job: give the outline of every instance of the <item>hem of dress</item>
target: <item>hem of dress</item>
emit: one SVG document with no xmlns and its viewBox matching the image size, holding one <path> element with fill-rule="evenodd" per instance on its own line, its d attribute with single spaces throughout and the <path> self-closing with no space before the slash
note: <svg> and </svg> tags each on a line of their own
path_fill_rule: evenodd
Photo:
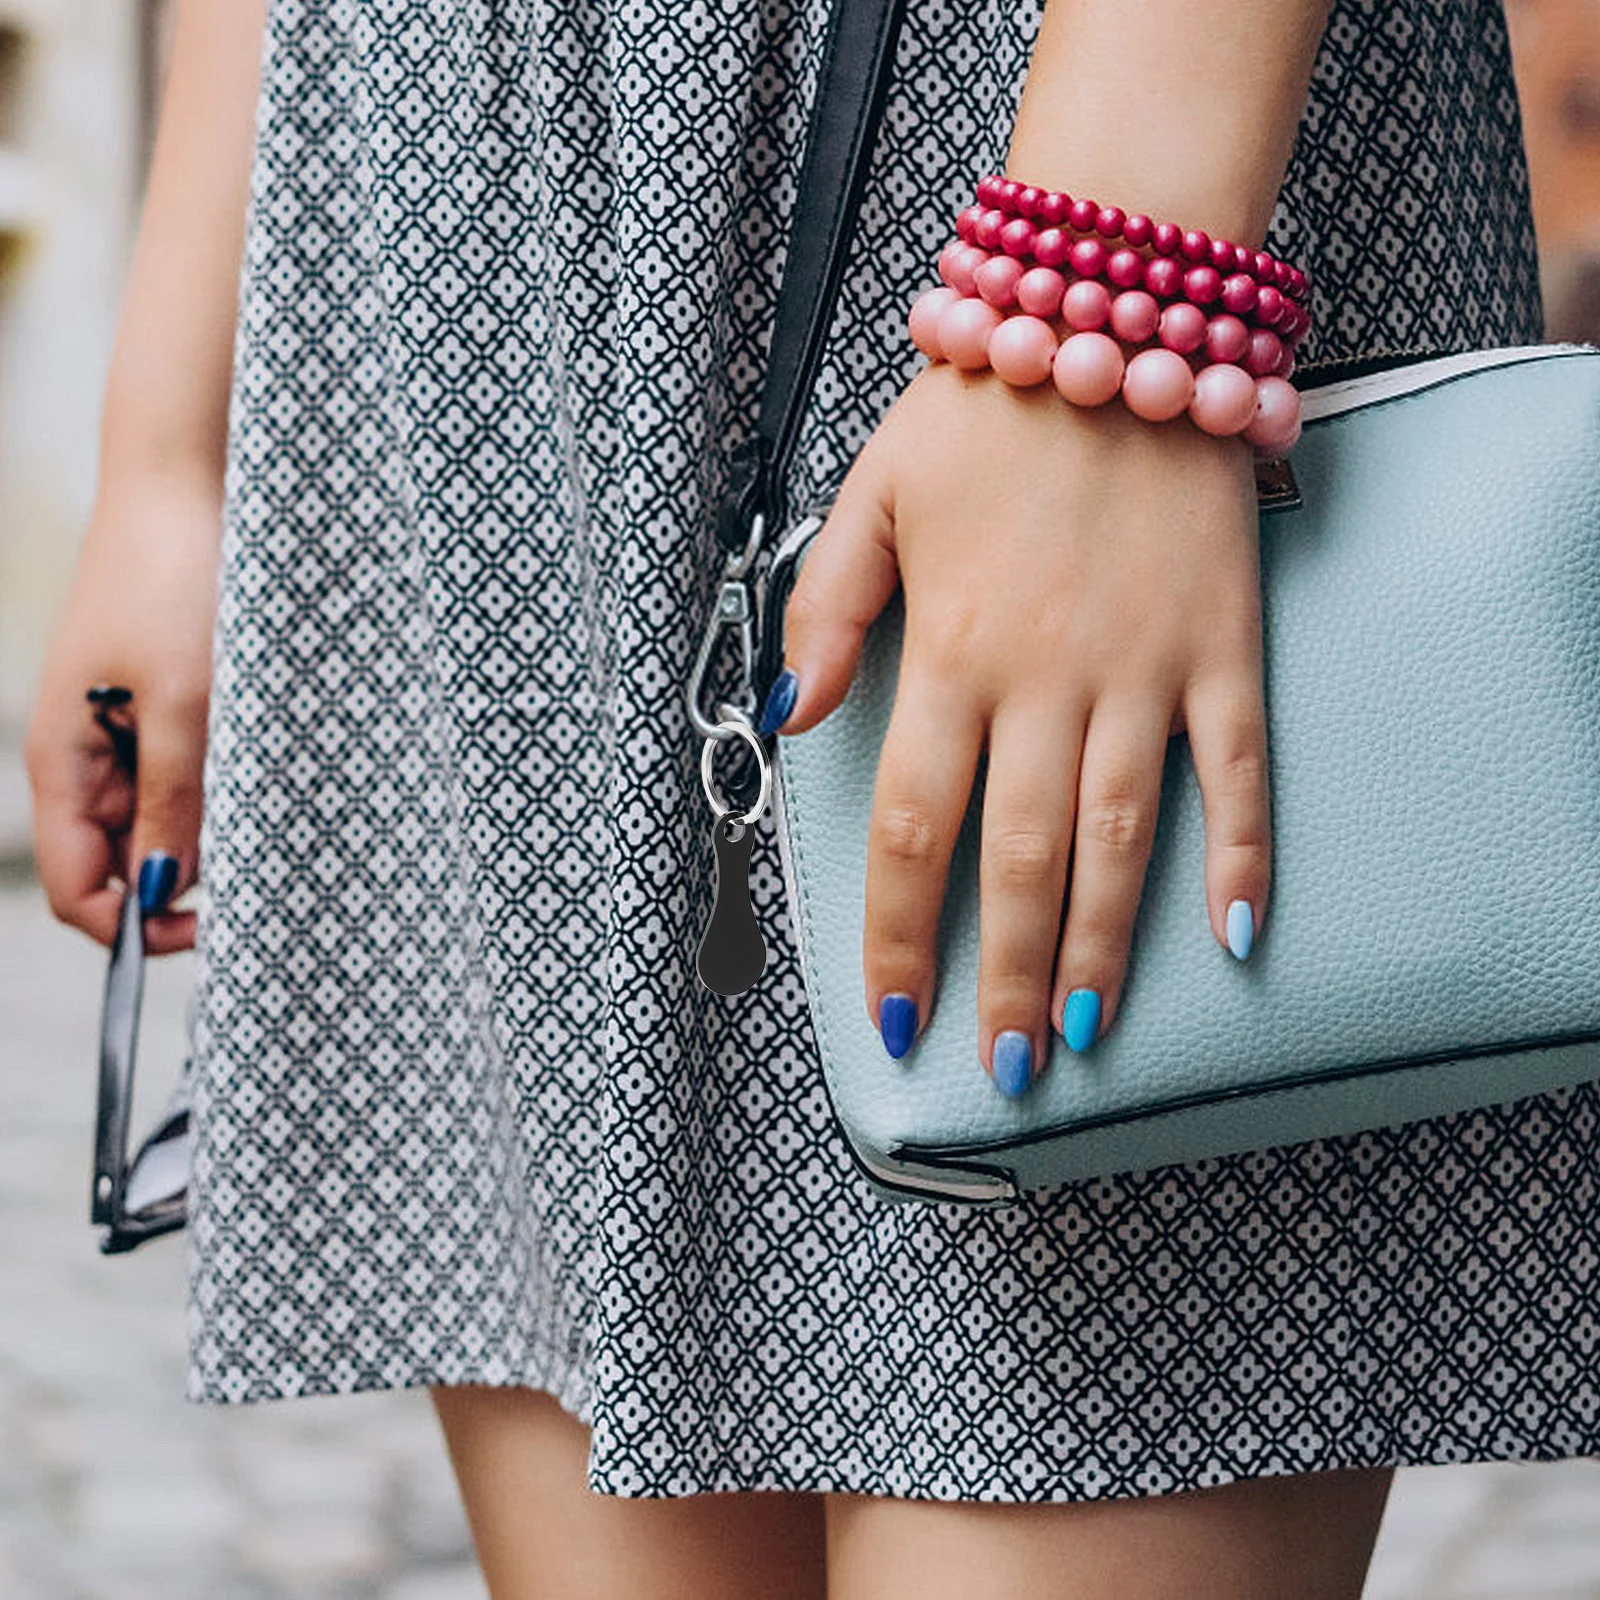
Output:
<svg viewBox="0 0 1600 1600">
<path fill-rule="evenodd" d="M 862 1460 L 862 1470 L 811 1470 L 793 1473 L 743 1472 L 724 1467 L 700 1474 L 676 1473 L 648 1481 L 626 1470 L 606 1470 L 592 1450 L 587 1478 L 590 1491 L 615 1499 L 670 1500 L 729 1493 L 835 1494 L 925 1503 L 1066 1504 L 1163 1497 L 1265 1478 L 1310 1475 L 1331 1471 L 1438 1467 L 1500 1463 L 1547 1463 L 1600 1458 L 1599 1432 L 1563 1445 L 1513 1439 L 1419 1451 L 1391 1446 L 1333 1448 L 1311 1465 L 1280 1459 L 1248 1462 L 1211 1459 L 1180 1472 L 1158 1463 L 1145 1471 L 1146 1487 L 1129 1487 L 1127 1474 L 1102 1472 L 1099 1486 L 1071 1472 L 1043 1475 L 1035 1487 L 911 1482 L 911 1473 Z M 413 1367 L 398 1375 L 362 1374 L 347 1383 L 320 1377 L 292 1389 L 258 1382 L 245 1390 L 192 1381 L 185 1398 L 195 1405 L 243 1406 L 287 1400 L 438 1387 L 524 1388 L 549 1395 L 573 1418 L 593 1430 L 593 1386 L 581 1368 L 563 1354 L 548 1352 L 543 1362 L 512 1372 L 503 1367 Z"/>
<path fill-rule="evenodd" d="M 1314 1475 L 1329 1471 L 1439 1467 L 1503 1463 L 1550 1463 L 1568 1460 L 1600 1459 L 1600 1436 L 1575 1449 L 1532 1444 L 1516 1448 L 1473 1447 L 1463 1451 L 1401 1451 L 1355 1452 L 1311 1466 L 1278 1461 L 1258 1465 L 1212 1463 L 1198 1471 L 1185 1474 L 1157 1473 L 1172 1480 L 1144 1489 L 1112 1486 L 1100 1491 L 1054 1483 L 1034 1491 L 965 1490 L 885 1485 L 881 1475 L 816 1472 L 798 1478 L 718 1472 L 686 1484 L 626 1484 L 590 1468 L 589 1489 L 615 1499 L 678 1499 L 718 1493 L 827 1493 L 924 1503 L 1067 1504 L 1158 1498 L 1266 1478 Z"/>
<path fill-rule="evenodd" d="M 285 1401 L 436 1387 L 476 1386 L 494 1388 L 523 1388 L 547 1394 L 578 1421 L 592 1428 L 593 1386 L 581 1368 L 564 1353 L 549 1352 L 531 1366 L 512 1371 L 500 1365 L 487 1369 L 475 1365 L 451 1366 L 448 1372 L 434 1366 L 414 1366 L 399 1374 L 361 1373 L 345 1383 L 328 1377 L 313 1378 L 292 1388 L 257 1379 L 243 1389 L 195 1378 L 191 1369 L 184 1399 L 197 1406 L 237 1407 Z"/>
</svg>

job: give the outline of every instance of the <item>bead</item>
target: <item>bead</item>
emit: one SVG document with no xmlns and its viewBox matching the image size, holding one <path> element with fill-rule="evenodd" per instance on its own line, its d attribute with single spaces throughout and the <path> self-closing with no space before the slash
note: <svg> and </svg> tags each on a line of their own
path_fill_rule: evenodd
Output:
<svg viewBox="0 0 1600 1600">
<path fill-rule="evenodd" d="M 1143 284 L 1145 260 L 1137 251 L 1130 249 L 1120 249 L 1111 253 L 1106 261 L 1105 276 L 1115 286 L 1121 288 L 1134 288 Z"/>
<path fill-rule="evenodd" d="M 1045 191 L 1037 186 L 1025 185 L 1018 194 L 1016 206 L 1017 214 L 1025 218 L 1033 218 L 1037 216 L 1039 204 L 1045 197 Z"/>
<path fill-rule="evenodd" d="M 974 223 L 974 243 L 986 249 L 992 250 L 999 248 L 1001 231 L 1008 220 L 1003 212 L 996 208 L 991 208 L 984 211 Z"/>
<path fill-rule="evenodd" d="M 1188 408 L 1191 419 L 1203 431 L 1214 436 L 1230 436 L 1240 433 L 1253 421 L 1258 403 L 1256 380 L 1242 368 L 1230 363 L 1211 363 L 1194 375 L 1194 393 Z"/>
<path fill-rule="evenodd" d="M 1019 387 L 1030 387 L 1043 382 L 1051 376 L 1059 342 L 1049 323 L 1032 315 L 1018 314 L 1006 318 L 989 338 L 988 357 L 993 371 L 1006 382 Z"/>
<path fill-rule="evenodd" d="M 1001 310 L 1007 309 L 1016 303 L 1016 288 L 1025 270 L 1021 262 L 1009 256 L 994 254 L 977 267 L 973 275 L 977 292 L 985 302 Z"/>
<path fill-rule="evenodd" d="M 1236 263 L 1236 247 L 1230 240 L 1213 238 L 1210 245 L 1209 262 L 1219 273 L 1225 274 L 1233 270 Z"/>
<path fill-rule="evenodd" d="M 1158 254 L 1164 257 L 1171 257 L 1177 254 L 1181 246 L 1182 232 L 1176 225 L 1169 222 L 1159 222 L 1154 225 L 1152 233 L 1152 243 Z"/>
<path fill-rule="evenodd" d="M 946 359 L 962 369 L 975 370 L 988 366 L 988 342 L 994 331 L 1004 319 L 1003 313 L 976 297 L 964 297 L 945 308 L 940 317 L 938 337 Z"/>
<path fill-rule="evenodd" d="M 1072 245 L 1069 256 L 1073 269 L 1085 278 L 1097 278 L 1104 268 L 1107 256 L 1105 245 L 1097 238 L 1079 239 Z"/>
<path fill-rule="evenodd" d="M 1070 207 L 1068 220 L 1071 227 L 1077 232 L 1084 233 L 1093 231 L 1100 208 L 1095 201 L 1088 199 L 1077 199 Z"/>
<path fill-rule="evenodd" d="M 970 287 L 964 290 L 956 280 L 970 247 L 958 239 L 950 242 L 942 249 L 937 261 L 937 271 L 942 283 L 967 293 L 973 292 Z"/>
<path fill-rule="evenodd" d="M 1051 318 L 1059 312 L 1067 282 L 1061 273 L 1048 266 L 1035 266 L 1022 275 L 1016 286 L 1016 301 L 1021 310 L 1034 317 Z"/>
<path fill-rule="evenodd" d="M 1225 278 L 1221 286 L 1221 302 L 1225 310 L 1237 316 L 1251 316 L 1256 310 L 1259 290 L 1255 280 L 1247 272 L 1236 272 Z"/>
<path fill-rule="evenodd" d="M 1089 407 L 1101 405 L 1116 397 L 1124 381 L 1124 363 L 1121 351 L 1115 340 L 1101 333 L 1079 331 L 1062 342 L 1054 359 L 1052 375 L 1056 389 L 1067 400 L 1076 405 Z"/>
<path fill-rule="evenodd" d="M 1293 266 L 1290 270 L 1290 280 L 1287 287 L 1289 293 L 1296 301 L 1304 301 L 1308 286 L 1305 273 L 1299 268 Z"/>
<path fill-rule="evenodd" d="M 1064 192 L 1054 191 L 1046 194 L 1036 210 L 1035 220 L 1043 226 L 1051 228 L 1060 228 L 1068 219 L 1072 203 L 1072 197 Z"/>
<path fill-rule="evenodd" d="M 1254 253 L 1250 270 L 1259 283 L 1273 283 L 1274 260 L 1270 254 L 1262 250 Z"/>
<path fill-rule="evenodd" d="M 1130 344 L 1141 344 L 1154 336 L 1160 317 L 1160 307 L 1155 298 L 1144 290 L 1130 289 L 1116 295 L 1111 304 L 1110 325 L 1117 337 Z"/>
<path fill-rule="evenodd" d="M 1293 270 L 1288 263 L 1281 261 L 1274 261 L 1273 280 L 1276 286 L 1288 293 L 1292 278 Z"/>
<path fill-rule="evenodd" d="M 1127 218 L 1122 231 L 1122 237 L 1129 246 L 1135 249 L 1142 249 L 1151 243 L 1155 226 L 1149 216 L 1142 214 L 1135 214 Z"/>
<path fill-rule="evenodd" d="M 1302 429 L 1300 394 L 1288 382 L 1279 377 L 1269 376 L 1257 381 L 1257 411 L 1254 419 L 1245 431 L 1245 438 L 1252 444 L 1270 453 L 1281 453 L 1291 448 L 1299 439 Z"/>
<path fill-rule="evenodd" d="M 1251 375 L 1260 378 L 1273 374 L 1282 353 L 1283 344 L 1278 335 L 1270 330 L 1256 329 L 1250 335 L 1249 346 L 1244 359 L 1244 365 Z"/>
<path fill-rule="evenodd" d="M 1103 239 L 1112 240 L 1120 238 L 1127 219 L 1125 211 L 1116 205 L 1099 209 L 1095 221 L 1095 229 Z"/>
<path fill-rule="evenodd" d="M 980 206 L 986 209 L 991 209 L 998 205 L 1003 178 L 998 175 L 985 175 L 976 186 L 976 197 Z"/>
<path fill-rule="evenodd" d="M 1180 301 L 1167 306 L 1160 316 L 1158 331 L 1161 344 L 1170 352 L 1185 356 L 1198 349 L 1205 339 L 1208 319 L 1200 308 L 1188 302 Z"/>
<path fill-rule="evenodd" d="M 974 230 L 977 219 L 982 213 L 982 207 L 974 205 L 961 210 L 956 219 L 956 229 L 959 239 L 966 243 L 975 243 Z"/>
<path fill-rule="evenodd" d="M 1309 327 L 1309 314 L 1303 306 L 1291 304 L 1287 328 L 1281 330 L 1281 335 L 1287 342 L 1296 343 L 1302 338 Z"/>
<path fill-rule="evenodd" d="M 1223 314 L 1208 320 L 1204 349 L 1209 360 L 1235 363 L 1241 360 L 1249 346 L 1250 329 L 1240 317 L 1230 314 Z"/>
<path fill-rule="evenodd" d="M 1209 258 L 1210 240 L 1209 235 L 1202 230 L 1189 230 L 1183 233 L 1179 249 L 1183 259 L 1195 264 L 1208 262 Z"/>
<path fill-rule="evenodd" d="M 949 244 L 939 258 L 939 273 L 942 280 L 963 296 L 976 295 L 975 272 L 977 267 L 990 258 L 988 252 L 975 245 L 965 245 L 956 241 Z"/>
<path fill-rule="evenodd" d="M 1146 290 L 1159 298 L 1170 299 L 1182 293 L 1183 269 L 1179 262 L 1165 257 L 1158 257 L 1145 263 L 1144 286 Z"/>
<path fill-rule="evenodd" d="M 1231 271 L 1250 274 L 1254 253 L 1249 247 L 1242 245 L 1236 245 Z"/>
<path fill-rule="evenodd" d="M 912 305 L 908 319 L 909 332 L 914 344 L 933 360 L 943 360 L 944 353 L 938 330 L 944 310 L 962 298 L 955 289 L 944 284 L 923 292 Z"/>
<path fill-rule="evenodd" d="M 1103 328 L 1109 318 L 1111 309 L 1111 296 L 1104 284 L 1085 278 L 1077 281 L 1065 290 L 1060 313 L 1070 326 L 1076 331 L 1093 331 Z"/>
<path fill-rule="evenodd" d="M 1194 394 L 1194 374 L 1182 356 L 1169 349 L 1152 349 L 1139 352 L 1128 361 L 1122 384 L 1123 398 L 1129 409 L 1145 420 L 1161 423 L 1175 418 L 1187 408 Z"/>
<path fill-rule="evenodd" d="M 1269 284 L 1261 284 L 1257 290 L 1255 319 L 1258 325 L 1264 327 L 1271 327 L 1276 325 L 1283 312 L 1285 304 L 1281 291 Z"/>
<path fill-rule="evenodd" d="M 1073 241 L 1071 235 L 1059 227 L 1048 227 L 1038 233 L 1035 238 L 1033 252 L 1035 260 L 1043 266 L 1058 267 L 1065 263 L 1068 259 Z"/>
<path fill-rule="evenodd" d="M 1293 347 L 1286 344 L 1274 375 L 1286 379 L 1292 375 L 1296 364 L 1296 353 Z"/>
<path fill-rule="evenodd" d="M 1015 217 L 1001 229 L 1000 240 L 1001 247 L 1010 257 L 1025 258 L 1032 254 L 1036 231 L 1032 223 L 1023 218 Z"/>
<path fill-rule="evenodd" d="M 1024 186 L 1018 181 L 1013 179 L 1002 179 L 999 188 L 999 195 L 996 203 L 999 208 L 1014 216 L 1017 214 L 1017 198 Z"/>
<path fill-rule="evenodd" d="M 1216 269 L 1208 265 L 1194 267 L 1184 274 L 1183 282 L 1185 294 L 1197 306 L 1209 305 L 1220 297 L 1222 286 L 1222 279 Z"/>
</svg>

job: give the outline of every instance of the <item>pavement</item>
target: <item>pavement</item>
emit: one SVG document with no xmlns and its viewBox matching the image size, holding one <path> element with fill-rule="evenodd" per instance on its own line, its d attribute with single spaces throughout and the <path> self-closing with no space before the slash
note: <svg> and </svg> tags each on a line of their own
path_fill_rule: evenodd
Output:
<svg viewBox="0 0 1600 1600">
<path fill-rule="evenodd" d="M 288 1401 L 238 1408 L 201 1407 L 184 1400 L 184 1251 L 172 1236 L 121 1258 L 100 1257 L 87 1217 L 94 1049 L 104 955 L 83 936 L 54 924 L 29 876 L 15 758 L 0 753 L 0 1600 L 487 1600 L 428 1397 L 411 1391 Z M 1600 1600 L 1600 1460 L 1404 1469 L 1397 1476 L 1364 1600 Z M 140 1130 L 164 1099 L 179 1061 L 193 956 L 151 963 L 141 1044 Z"/>
</svg>

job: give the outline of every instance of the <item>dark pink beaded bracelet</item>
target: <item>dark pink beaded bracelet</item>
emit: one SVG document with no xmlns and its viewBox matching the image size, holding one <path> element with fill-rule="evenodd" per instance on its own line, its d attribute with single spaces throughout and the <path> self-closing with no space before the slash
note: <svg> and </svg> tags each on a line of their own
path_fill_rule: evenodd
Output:
<svg viewBox="0 0 1600 1600">
<path fill-rule="evenodd" d="M 1304 271 L 1263 251 L 1211 237 L 1202 230 L 1188 230 L 1138 214 L 1130 216 L 1117 206 L 1106 207 L 1056 191 L 1048 191 L 997 175 L 988 175 L 977 184 L 977 203 L 961 214 L 975 223 L 978 215 L 984 216 L 984 232 L 1000 234 L 1013 223 L 1045 229 L 1066 227 L 1107 240 L 1121 240 L 1136 250 L 1150 245 L 1163 258 L 1179 257 L 1192 266 L 1207 265 L 1223 275 L 1247 273 L 1256 283 L 1276 288 L 1299 302 L 1306 297 L 1310 283 Z M 1019 244 L 1025 235 L 1018 227 L 1011 237 Z M 995 248 L 980 235 L 976 242 Z M 990 222 L 996 212 L 1001 216 L 997 224 Z"/>
</svg>

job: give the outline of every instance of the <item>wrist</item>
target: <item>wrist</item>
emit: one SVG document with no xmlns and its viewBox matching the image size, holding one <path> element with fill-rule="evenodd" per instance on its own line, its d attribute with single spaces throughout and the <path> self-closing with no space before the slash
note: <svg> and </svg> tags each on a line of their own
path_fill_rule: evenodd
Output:
<svg viewBox="0 0 1600 1600">
<path fill-rule="evenodd" d="M 188 506 L 220 508 L 226 471 L 225 439 L 186 430 L 165 431 L 119 426 L 110 416 L 102 435 L 96 501 L 121 507 L 180 503 Z"/>
<path fill-rule="evenodd" d="M 1091 108 L 1077 105 L 1070 117 L 1019 116 L 1006 156 L 1005 176 L 1049 190 L 1062 190 L 1122 208 L 1127 213 L 1169 219 L 1185 229 L 1199 229 L 1258 249 L 1264 242 L 1281 185 L 1283 168 L 1261 162 L 1259 150 L 1245 150 L 1221 127 L 1197 128 L 1180 119 L 1163 122 L 1159 137 L 1124 142 L 1109 139 Z M 1116 128 L 1120 114 L 1108 107 L 1105 127 Z"/>
<path fill-rule="evenodd" d="M 1328 0 L 1144 0 L 1136 7 L 1091 6 L 1084 0 L 1048 0 L 1007 152 L 1006 175 L 1046 189 L 1062 189 L 1256 247 L 1264 241 L 1309 89 L 1310 72 L 1326 21 Z"/>
<path fill-rule="evenodd" d="M 116 542 L 129 537 L 141 540 L 152 534 L 166 543 L 192 541 L 214 546 L 220 533 L 225 478 L 220 464 L 201 451 L 153 452 L 103 457 L 86 534 L 86 543 Z"/>
</svg>

